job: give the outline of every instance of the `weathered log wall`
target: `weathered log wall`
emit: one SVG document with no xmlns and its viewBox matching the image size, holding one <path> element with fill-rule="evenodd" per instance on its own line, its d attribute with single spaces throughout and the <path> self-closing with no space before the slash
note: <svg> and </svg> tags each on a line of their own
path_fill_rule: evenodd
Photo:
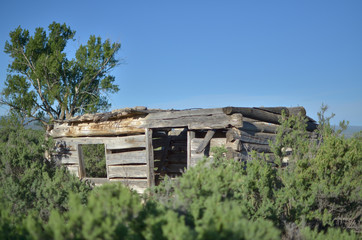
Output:
<svg viewBox="0 0 362 240">
<path fill-rule="evenodd" d="M 147 174 L 146 145 L 145 134 L 140 134 L 138 135 L 111 137 L 90 137 L 68 138 L 63 138 L 57 139 L 58 143 L 58 146 L 62 145 L 61 150 L 56 156 L 56 159 L 59 159 L 61 164 L 65 165 L 68 169 L 79 177 L 87 179 L 87 174 L 84 169 L 84 164 L 81 151 L 81 146 L 87 144 L 104 144 L 105 148 L 107 179 L 110 181 L 121 181 L 137 191 L 142 192 L 147 186 Z M 97 182 L 96 178 L 91 180 Z"/>
<path fill-rule="evenodd" d="M 211 147 L 225 146 L 228 152 L 226 157 L 241 161 L 250 161 L 250 154 L 253 150 L 265 156 L 265 160 L 273 164 L 274 159 L 269 146 L 269 141 L 274 141 L 281 116 L 283 111 L 286 117 L 298 114 L 307 118 L 308 131 L 314 131 L 317 125 L 314 120 L 308 118 L 303 107 L 289 108 L 282 107 L 270 108 L 245 108 L 233 107 L 176 111 L 177 110 L 149 110 L 141 107 L 116 110 L 110 113 L 103 114 L 85 115 L 57 123 L 50 133 L 57 141 L 59 150 L 55 157 L 59 162 L 67 167 L 72 172 L 81 178 L 87 178 L 82 157 L 82 144 L 104 144 L 105 148 L 107 175 L 107 179 L 89 179 L 99 184 L 109 181 L 119 181 L 142 193 L 146 187 L 152 186 L 162 180 L 166 175 L 172 178 L 179 176 L 188 168 L 194 166 L 201 159 L 212 156 Z"/>
</svg>

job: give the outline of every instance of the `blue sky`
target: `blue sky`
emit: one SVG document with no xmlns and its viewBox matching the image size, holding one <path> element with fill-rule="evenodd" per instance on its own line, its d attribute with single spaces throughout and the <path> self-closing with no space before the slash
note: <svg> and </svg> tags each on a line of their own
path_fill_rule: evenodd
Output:
<svg viewBox="0 0 362 240">
<path fill-rule="evenodd" d="M 234 106 L 305 106 L 308 115 L 315 119 L 322 103 L 329 105 L 330 111 L 336 114 L 333 123 L 348 119 L 352 125 L 362 125 L 362 1 L 307 0 L 303 1 L 211 1 L 77 1 L 21 1 L 13 0 L 0 2 L 0 48 L 3 49 L 8 33 L 20 25 L 32 31 L 39 26 L 46 28 L 53 21 L 67 24 L 77 31 L 76 41 L 69 44 L 68 51 L 71 55 L 79 45 L 85 43 L 91 34 L 122 43 L 122 48 L 117 56 L 123 60 L 123 64 L 113 71 L 120 88 L 119 94 L 110 95 L 112 109 L 136 106 L 146 106 L 150 108 L 173 108 L 177 109 Z M 3 88 L 9 57 L 1 50 L 0 55 L 0 88 Z"/>
</svg>

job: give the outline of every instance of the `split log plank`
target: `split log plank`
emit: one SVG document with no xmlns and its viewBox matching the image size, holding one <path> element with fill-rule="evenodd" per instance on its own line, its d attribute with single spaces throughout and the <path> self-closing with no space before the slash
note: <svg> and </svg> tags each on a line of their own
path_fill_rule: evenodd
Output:
<svg viewBox="0 0 362 240">
<path fill-rule="evenodd" d="M 59 154 L 53 155 L 55 160 L 56 161 L 61 163 L 62 164 L 79 164 L 78 152 L 76 151 L 74 151 L 69 153 L 63 154 Z"/>
<path fill-rule="evenodd" d="M 259 122 L 254 121 L 254 122 L 245 121 L 244 119 L 243 126 L 240 130 L 247 131 L 259 132 L 272 133 L 276 133 L 279 126 L 279 125 L 271 123 L 263 122 L 257 121 Z"/>
<path fill-rule="evenodd" d="M 274 141 L 276 136 L 275 134 L 261 133 L 255 133 L 251 132 L 241 131 L 240 140 L 243 142 L 258 144 L 269 145 L 269 141 Z"/>
<path fill-rule="evenodd" d="M 245 117 L 256 119 L 261 121 L 273 123 L 278 124 L 280 115 L 276 114 L 266 111 L 260 109 L 241 107 L 226 107 L 224 108 L 223 109 L 224 113 L 229 115 L 232 114 L 239 113 L 243 115 Z"/>
<path fill-rule="evenodd" d="M 147 165 L 116 165 L 114 166 L 108 166 L 108 178 L 147 178 L 147 175 L 148 169 Z"/>
<path fill-rule="evenodd" d="M 139 148 L 145 148 L 146 146 L 146 140 L 145 135 L 135 135 L 133 136 L 127 136 L 114 138 L 113 141 L 107 141 L 106 148 L 107 150 L 120 149 Z"/>
<path fill-rule="evenodd" d="M 184 112 L 190 112 L 188 111 L 179 111 L 183 114 L 174 115 L 170 115 L 167 117 L 157 113 L 155 114 L 161 115 L 160 118 L 156 118 L 150 114 L 146 119 L 146 127 L 149 128 L 177 127 L 188 127 L 189 130 L 196 129 L 220 129 L 232 126 L 238 127 L 242 127 L 242 115 L 240 114 L 227 115 L 222 113 L 213 115 L 209 114 L 203 115 L 188 115 Z M 167 113 L 162 113 L 167 115 Z"/>
<path fill-rule="evenodd" d="M 107 164 L 110 166 L 110 165 L 129 164 L 146 164 L 146 150 L 140 150 L 138 151 L 132 151 L 126 152 L 114 153 L 110 154 L 108 153 L 106 157 Z"/>
<path fill-rule="evenodd" d="M 144 128 L 143 126 L 145 122 L 144 117 L 131 117 L 127 118 L 118 119 L 113 121 L 95 122 L 68 123 L 55 124 L 54 129 L 51 130 L 49 134 L 54 138 L 67 137 L 97 136 L 110 136 L 132 134 L 144 133 Z"/>
<path fill-rule="evenodd" d="M 207 146 L 214 135 L 216 131 L 214 130 L 208 130 L 202 142 L 196 150 L 196 153 L 201 153 L 206 147 Z"/>
<path fill-rule="evenodd" d="M 149 120 L 158 120 L 162 119 L 166 120 L 169 119 L 182 118 L 187 116 L 191 117 L 204 116 L 209 116 L 214 115 L 223 114 L 223 109 L 221 108 L 214 108 L 210 109 L 204 109 L 184 110 L 166 111 L 162 112 L 152 113 L 149 114 L 146 119 Z"/>
</svg>

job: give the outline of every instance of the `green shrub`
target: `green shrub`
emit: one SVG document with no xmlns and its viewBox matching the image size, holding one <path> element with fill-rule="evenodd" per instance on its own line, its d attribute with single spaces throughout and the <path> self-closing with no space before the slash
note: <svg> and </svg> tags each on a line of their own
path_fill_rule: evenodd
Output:
<svg viewBox="0 0 362 240">
<path fill-rule="evenodd" d="M 87 145 L 82 145 L 83 155 L 84 160 L 85 164 L 85 169 L 87 177 L 94 177 L 105 178 L 107 177 L 106 166 L 105 153 L 105 149 L 104 144 L 85 144 Z"/>
<path fill-rule="evenodd" d="M 328 231 L 324 232 L 319 232 L 317 229 L 313 230 L 309 229 L 311 228 L 303 228 L 305 229 L 301 229 L 301 239 L 306 240 L 342 240 L 340 239 L 347 240 L 355 240 L 360 239 L 357 235 L 357 234 L 353 232 L 349 232 L 345 230 L 343 231 L 339 229 L 330 228 Z"/>
<path fill-rule="evenodd" d="M 2 185 L 0 186 L 1 216 L 1 232 L 13 238 L 19 237 L 26 233 L 23 222 L 26 216 L 33 216 L 39 218 L 43 221 L 47 221 L 50 213 L 52 209 L 57 209 L 61 212 L 68 210 L 68 198 L 70 191 L 77 195 L 85 202 L 87 194 L 93 187 L 88 183 L 82 182 L 63 168 L 55 167 L 55 165 L 45 159 L 45 150 L 52 146 L 52 141 L 45 141 L 45 131 L 26 129 L 14 118 L 3 118 L 2 124 L 0 128 L 1 135 L 0 146 L 0 177 Z"/>
<path fill-rule="evenodd" d="M 41 238 L 46 239 L 129 239 L 139 234 L 133 231 L 135 222 L 139 214 L 142 209 L 142 205 L 138 194 L 131 191 L 122 185 L 116 184 L 106 184 L 93 190 L 89 195 L 87 199 L 87 205 L 83 202 L 79 195 L 71 194 L 69 204 L 69 211 L 63 213 L 55 209 L 51 213 L 48 223 L 42 225 L 36 218 L 28 218 L 28 230 L 35 239 Z"/>
</svg>

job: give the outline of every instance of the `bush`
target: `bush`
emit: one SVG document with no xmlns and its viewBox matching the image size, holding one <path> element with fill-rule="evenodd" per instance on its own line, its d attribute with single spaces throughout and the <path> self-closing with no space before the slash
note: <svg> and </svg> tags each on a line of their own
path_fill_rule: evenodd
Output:
<svg viewBox="0 0 362 240">
<path fill-rule="evenodd" d="M 57 209 L 61 212 L 67 211 L 69 194 L 71 192 L 78 195 L 85 202 L 87 194 L 93 187 L 88 183 L 82 182 L 63 168 L 58 168 L 53 164 L 44 158 L 46 149 L 49 149 L 52 145 L 52 141 L 45 141 L 45 131 L 26 129 L 18 122 L 16 118 L 3 118 L 0 130 L 1 134 L 0 151 L 0 177 L 2 185 L 0 187 L 0 200 L 2 204 L 0 205 L 2 232 L 7 234 L 13 238 L 17 238 L 14 236 L 21 236 L 26 233 L 23 221 L 28 215 L 38 217 L 43 221 L 47 221 L 50 213 L 52 209 Z"/>
<path fill-rule="evenodd" d="M 56 209 L 52 210 L 48 223 L 42 225 L 40 221 L 35 218 L 28 218 L 28 230 L 34 239 L 125 239 L 130 239 L 140 234 L 133 231 L 134 225 L 139 214 L 142 209 L 142 205 L 139 197 L 137 193 L 131 191 L 122 185 L 116 184 L 106 184 L 93 190 L 89 195 L 87 199 L 87 205 L 83 202 L 79 195 L 71 194 L 69 204 L 69 211 L 63 213 Z"/>
</svg>

